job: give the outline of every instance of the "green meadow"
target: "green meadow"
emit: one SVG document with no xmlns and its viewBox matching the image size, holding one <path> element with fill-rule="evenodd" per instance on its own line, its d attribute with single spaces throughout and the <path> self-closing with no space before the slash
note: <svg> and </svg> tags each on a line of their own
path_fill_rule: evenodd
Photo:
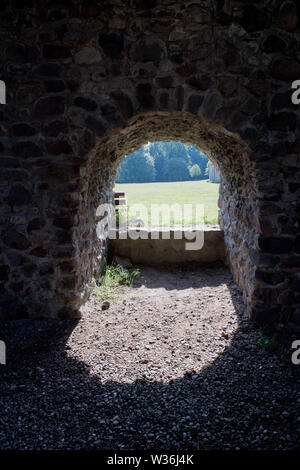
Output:
<svg viewBox="0 0 300 470">
<path fill-rule="evenodd" d="M 143 220 L 147 225 L 151 225 L 151 213 L 150 209 L 152 204 L 164 204 L 171 205 L 176 204 L 175 210 L 171 212 L 170 220 L 172 225 L 178 226 L 179 225 L 199 224 L 204 222 L 206 224 L 216 224 L 218 220 L 218 209 L 217 205 L 219 189 L 219 184 L 212 183 L 208 180 L 202 180 L 198 181 L 190 181 L 147 183 L 115 184 L 114 192 L 124 192 L 127 199 L 127 208 L 129 220 L 133 218 L 138 218 Z M 183 204 L 193 204 L 193 214 L 188 214 L 184 217 Z M 196 215 L 195 204 L 203 204 L 204 208 L 204 217 L 200 214 Z M 144 212 L 135 212 L 133 205 L 140 204 L 146 207 Z M 162 226 L 168 225 L 160 218 L 158 224 L 152 224 Z"/>
</svg>

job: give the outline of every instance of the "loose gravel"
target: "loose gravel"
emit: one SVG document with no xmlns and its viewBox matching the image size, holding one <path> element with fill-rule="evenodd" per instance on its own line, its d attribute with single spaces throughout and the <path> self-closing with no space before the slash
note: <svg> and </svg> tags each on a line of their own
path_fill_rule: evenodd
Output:
<svg viewBox="0 0 300 470">
<path fill-rule="evenodd" d="M 149 449 L 153 450 L 236 449 L 300 450 L 300 367 L 292 364 L 289 344 L 270 354 L 256 344 L 257 332 L 247 318 L 241 296 L 228 271 L 224 267 L 211 269 L 174 269 L 168 271 L 142 268 L 141 286 L 121 289 L 106 311 L 102 309 L 102 302 L 93 296 L 85 306 L 83 318 L 79 320 L 22 320 L 1 324 L 0 338 L 7 341 L 7 366 L 1 366 L 0 405 L 0 449 Z"/>
</svg>

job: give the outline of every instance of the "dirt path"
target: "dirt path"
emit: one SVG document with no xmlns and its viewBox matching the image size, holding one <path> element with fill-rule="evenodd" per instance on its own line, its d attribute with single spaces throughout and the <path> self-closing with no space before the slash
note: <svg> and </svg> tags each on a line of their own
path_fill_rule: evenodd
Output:
<svg viewBox="0 0 300 470">
<path fill-rule="evenodd" d="M 142 270 L 142 287 L 128 288 L 112 301 L 109 309 L 102 311 L 100 302 L 93 296 L 85 306 L 83 318 L 79 321 L 19 321 L 4 325 L 8 350 L 8 362 L 1 385 L 0 448 L 35 449 L 238 449 L 300 449 L 300 386 L 299 367 L 291 364 L 289 351 L 279 355 L 267 353 L 256 345 L 256 332 L 245 315 L 241 297 L 226 269 L 157 271 L 149 268 Z"/>
<path fill-rule="evenodd" d="M 233 298 L 229 289 L 233 284 L 229 273 L 223 269 L 202 271 L 176 272 L 159 271 L 151 268 L 143 268 L 142 273 L 142 287 L 126 289 L 117 301 L 113 301 L 110 309 L 102 312 L 100 303 L 94 298 L 86 306 L 84 315 L 90 324 L 88 330 L 85 322 L 72 335 L 70 346 L 75 347 L 79 335 L 85 333 L 90 336 L 91 343 L 95 346 L 93 363 L 101 363 L 104 356 L 110 367 L 104 371 L 105 380 L 120 380 L 126 382 L 143 378 L 151 380 L 167 382 L 171 379 L 178 379 L 185 374 L 209 364 L 230 344 L 231 336 L 237 328 L 238 320 L 235 309 L 235 303 L 239 303 L 239 309 L 242 314 L 244 307 L 236 289 L 232 289 Z M 98 334 L 99 325 L 104 332 L 104 336 Z M 84 360 L 84 355 L 78 358 Z"/>
</svg>

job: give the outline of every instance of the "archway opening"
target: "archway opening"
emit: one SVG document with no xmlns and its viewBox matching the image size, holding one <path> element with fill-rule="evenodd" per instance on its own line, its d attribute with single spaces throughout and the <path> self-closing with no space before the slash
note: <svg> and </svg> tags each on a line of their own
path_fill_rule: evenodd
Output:
<svg viewBox="0 0 300 470">
<path fill-rule="evenodd" d="M 218 205 L 220 174 L 207 155 L 192 145 L 187 145 L 179 141 L 170 141 L 168 142 L 149 142 L 141 147 L 136 151 L 124 157 L 119 167 L 116 181 L 115 190 L 118 215 L 126 214 L 129 224 L 138 224 L 143 227 L 182 227 L 202 225 L 213 225 L 218 223 Z"/>
<path fill-rule="evenodd" d="M 103 215 L 99 217 L 98 207 L 102 204 L 112 202 L 114 195 L 114 187 L 119 166 L 124 156 L 138 150 L 141 146 L 154 141 L 167 142 L 171 140 L 183 142 L 188 145 L 193 145 L 206 153 L 222 174 L 220 194 L 220 203 L 219 222 L 224 234 L 227 260 L 233 274 L 235 281 L 242 289 L 246 303 L 251 304 L 251 298 L 253 291 L 252 281 L 254 274 L 255 267 L 250 255 L 250 250 L 255 247 L 256 227 L 255 219 L 256 213 L 256 204 L 255 187 L 251 173 L 250 149 L 240 137 L 217 125 L 189 113 L 179 112 L 154 112 L 152 113 L 140 114 L 129 120 L 123 127 L 112 130 L 108 136 L 100 139 L 91 156 L 85 174 L 87 183 L 83 194 L 82 203 L 84 207 L 84 216 L 78 225 L 78 235 L 82 229 L 86 238 L 92 241 L 88 249 L 84 249 L 81 255 L 81 265 L 84 270 L 81 277 L 82 285 L 87 283 L 104 255 L 107 244 L 109 227 L 103 224 Z M 96 230 L 100 223 L 101 230 Z"/>
</svg>

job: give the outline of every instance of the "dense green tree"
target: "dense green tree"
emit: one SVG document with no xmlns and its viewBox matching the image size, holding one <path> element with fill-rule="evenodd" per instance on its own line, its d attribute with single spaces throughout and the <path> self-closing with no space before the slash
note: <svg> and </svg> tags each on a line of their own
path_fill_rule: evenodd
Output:
<svg viewBox="0 0 300 470">
<path fill-rule="evenodd" d="M 187 146 L 181 142 L 174 141 L 170 141 L 170 142 L 164 144 L 166 151 L 166 155 L 168 159 L 173 158 L 180 158 L 184 160 L 189 164 L 191 163 L 190 157 L 187 150 Z"/>
<path fill-rule="evenodd" d="M 180 181 L 192 179 L 203 179 L 208 178 L 206 170 L 208 158 L 203 152 L 192 146 L 188 146 L 180 142 L 175 141 L 165 142 L 160 141 L 143 145 L 140 149 L 124 158 L 120 166 L 118 174 L 117 182 L 121 183 L 132 182 L 171 181 Z"/>
<path fill-rule="evenodd" d="M 125 156 L 120 166 L 118 173 L 117 182 L 120 183 L 131 183 L 136 182 L 138 183 L 155 181 L 155 175 L 154 159 L 143 146 L 142 148 L 135 152 L 127 156 Z"/>
<path fill-rule="evenodd" d="M 171 158 L 166 162 L 164 170 L 164 181 L 186 181 L 190 179 L 190 176 L 189 169 L 184 159 L 182 158 L 174 157 L 176 158 Z"/>
<path fill-rule="evenodd" d="M 156 172 L 156 177 L 157 181 L 169 181 L 169 179 L 166 179 L 166 168 L 168 160 L 173 159 L 183 159 L 186 163 L 186 167 L 189 167 L 191 163 L 191 160 L 187 150 L 187 146 L 181 142 L 173 141 L 168 142 L 160 142 L 150 143 L 149 152 L 153 156 Z"/>
<path fill-rule="evenodd" d="M 190 171 L 190 175 L 192 179 L 200 179 L 201 175 L 201 171 L 199 165 L 195 163 L 195 164 L 191 166 Z"/>
<path fill-rule="evenodd" d="M 205 173 L 206 167 L 208 162 L 208 158 L 206 154 L 205 154 L 194 146 L 188 146 L 187 149 L 189 155 L 191 160 L 191 165 L 197 164 L 199 167 L 201 171 L 201 179 L 204 179 L 208 177 Z"/>
<path fill-rule="evenodd" d="M 156 180 L 158 181 L 162 181 L 163 176 L 164 172 L 164 166 L 167 160 L 167 154 L 166 149 L 167 147 L 165 142 L 153 142 L 155 143 L 150 143 L 150 145 L 149 152 L 154 159 L 154 162 L 156 174 Z"/>
</svg>

